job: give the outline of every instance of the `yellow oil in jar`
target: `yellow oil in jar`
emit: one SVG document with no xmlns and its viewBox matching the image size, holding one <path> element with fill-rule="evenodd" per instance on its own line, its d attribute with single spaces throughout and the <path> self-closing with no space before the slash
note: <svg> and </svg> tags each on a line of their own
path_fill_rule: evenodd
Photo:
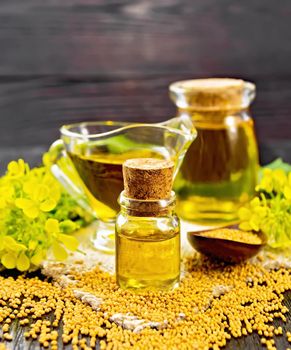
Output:
<svg viewBox="0 0 291 350">
<path fill-rule="evenodd" d="M 118 285 L 126 290 L 128 288 L 133 289 L 169 290 L 178 285 L 180 276 L 180 238 L 179 229 L 162 232 L 158 230 L 149 234 L 147 227 L 140 222 L 138 230 L 122 230 L 116 232 L 116 276 Z"/>
<path fill-rule="evenodd" d="M 201 116 L 193 115 L 193 121 L 199 135 L 188 150 L 175 183 L 174 188 L 178 196 L 177 212 L 183 219 L 208 224 L 224 222 L 232 222 L 237 220 L 237 212 L 240 206 L 251 199 L 254 195 L 255 186 L 257 181 L 258 157 L 256 140 L 254 132 L 252 119 L 245 115 L 229 115 L 224 118 L 222 113 L 219 119 L 214 113 L 214 118 L 209 117 L 210 112 Z"/>
</svg>

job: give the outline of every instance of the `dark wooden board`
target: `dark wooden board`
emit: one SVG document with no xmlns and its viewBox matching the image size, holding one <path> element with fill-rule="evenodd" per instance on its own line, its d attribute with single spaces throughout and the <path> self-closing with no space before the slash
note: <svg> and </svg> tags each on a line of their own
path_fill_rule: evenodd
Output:
<svg viewBox="0 0 291 350">
<path fill-rule="evenodd" d="M 57 137 L 59 126 L 65 123 L 83 120 L 105 119 L 119 119 L 131 121 L 149 121 L 154 122 L 168 119 L 175 115 L 176 110 L 173 104 L 169 99 L 167 90 L 170 83 L 179 79 L 184 79 L 195 76 L 191 74 L 175 75 L 170 73 L 166 76 L 161 75 L 153 77 L 146 76 L 138 78 L 130 78 L 113 81 L 103 81 L 97 77 L 87 82 L 85 77 L 80 77 L 79 80 L 68 82 L 65 77 L 44 77 L 37 79 L 31 79 L 23 81 L 4 83 L 0 81 L 0 116 L 2 125 L 1 130 L 0 146 L 31 145 L 47 144 Z M 291 137 L 291 118 L 288 118 L 291 110 L 291 84 L 285 84 L 281 80 L 271 83 L 267 80 L 259 79 L 257 83 L 258 95 L 253 107 L 253 114 L 256 121 L 258 135 L 260 140 L 287 139 Z"/>
<path fill-rule="evenodd" d="M 152 121 L 165 120 L 176 112 L 167 95 L 168 84 L 178 79 L 208 76 L 234 76 L 256 81 L 258 88 L 258 97 L 253 109 L 260 143 L 278 139 L 289 139 L 291 135 L 291 121 L 289 117 L 291 109 L 291 65 L 290 26 L 291 4 L 289 0 L 281 0 L 275 3 L 271 0 L 260 1 L 204 0 L 165 0 L 161 1 L 147 0 L 130 1 L 112 0 L 70 0 L 62 1 L 48 0 L 44 2 L 35 0 L 1 0 L 0 8 L 0 148 L 9 146 L 40 145 L 46 146 L 58 136 L 57 129 L 61 124 L 79 120 L 106 119 L 143 120 Z"/>
</svg>

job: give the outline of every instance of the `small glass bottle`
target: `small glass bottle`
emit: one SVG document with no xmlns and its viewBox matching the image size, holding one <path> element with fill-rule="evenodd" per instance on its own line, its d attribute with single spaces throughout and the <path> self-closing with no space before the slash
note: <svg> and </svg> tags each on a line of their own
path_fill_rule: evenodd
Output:
<svg viewBox="0 0 291 350">
<path fill-rule="evenodd" d="M 119 200 L 121 210 L 117 217 L 116 224 L 116 277 L 118 285 L 123 288 L 159 290 L 170 290 L 178 286 L 180 275 L 180 222 L 174 211 L 175 205 L 175 193 L 171 191 L 172 183 L 173 163 L 168 161 L 153 159 L 134 159 L 125 162 L 123 170 L 124 174 L 125 189 L 121 194 Z"/>
<path fill-rule="evenodd" d="M 233 222 L 238 219 L 237 214 L 239 208 L 253 197 L 257 180 L 258 162 L 258 153 L 253 120 L 250 114 L 249 107 L 255 96 L 255 84 L 238 79 L 212 78 L 206 79 L 189 80 L 176 82 L 170 85 L 170 96 L 178 108 L 178 116 L 186 115 L 191 117 L 198 134 L 197 138 L 191 145 L 186 154 L 174 185 L 174 189 L 177 195 L 177 214 L 184 219 L 200 223 L 211 224 Z"/>
</svg>

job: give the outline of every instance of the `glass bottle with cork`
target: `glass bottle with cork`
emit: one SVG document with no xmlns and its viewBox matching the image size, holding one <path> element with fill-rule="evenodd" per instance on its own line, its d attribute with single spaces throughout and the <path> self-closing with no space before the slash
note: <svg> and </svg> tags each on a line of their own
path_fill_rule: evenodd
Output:
<svg viewBox="0 0 291 350">
<path fill-rule="evenodd" d="M 169 85 L 170 96 L 178 108 L 178 116 L 186 115 L 191 117 L 198 133 L 198 137 L 192 144 L 186 154 L 174 186 L 178 198 L 177 205 L 177 213 L 184 219 L 200 223 L 213 224 L 237 221 L 237 212 L 240 206 L 251 199 L 254 195 L 257 180 L 258 160 L 258 154 L 253 122 L 249 111 L 249 107 L 255 96 L 255 84 L 238 79 L 216 78 L 202 79 L 179 81 Z"/>
<path fill-rule="evenodd" d="M 124 189 L 120 196 L 119 201 L 121 209 L 116 221 L 116 277 L 118 285 L 123 288 L 140 289 L 169 290 L 178 285 L 180 276 L 180 225 L 179 220 L 175 213 L 175 194 L 172 190 L 174 167 L 173 161 L 148 158 L 128 159 L 123 165 Z"/>
</svg>

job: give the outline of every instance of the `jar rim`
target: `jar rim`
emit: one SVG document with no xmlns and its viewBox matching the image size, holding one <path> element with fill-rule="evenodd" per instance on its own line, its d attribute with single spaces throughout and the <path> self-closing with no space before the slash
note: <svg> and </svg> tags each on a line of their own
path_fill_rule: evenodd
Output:
<svg viewBox="0 0 291 350">
<path fill-rule="evenodd" d="M 248 107 L 255 97 L 256 87 L 254 83 L 240 79 L 228 78 L 208 78 L 204 79 L 192 79 L 173 82 L 169 87 L 170 97 L 177 106 L 179 108 L 188 108 L 200 110 L 232 110 L 249 108 Z"/>
<path fill-rule="evenodd" d="M 170 91 L 186 91 L 193 90 L 216 91 L 223 90 L 227 88 L 242 87 L 240 86 L 246 87 L 250 89 L 255 89 L 255 84 L 251 82 L 240 79 L 232 78 L 204 78 L 200 79 L 189 79 L 178 81 L 171 83 L 169 87 Z"/>
</svg>

